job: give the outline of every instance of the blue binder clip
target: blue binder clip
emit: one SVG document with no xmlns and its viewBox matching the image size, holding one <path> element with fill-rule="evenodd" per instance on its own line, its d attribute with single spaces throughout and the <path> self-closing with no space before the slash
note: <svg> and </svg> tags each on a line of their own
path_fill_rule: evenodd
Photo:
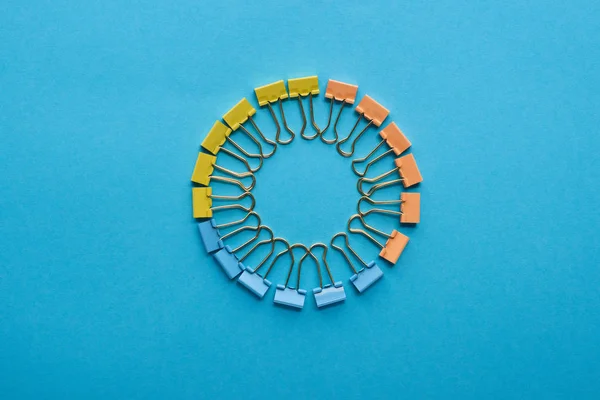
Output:
<svg viewBox="0 0 600 400">
<path fill-rule="evenodd" d="M 297 279 L 297 287 L 295 288 L 288 286 L 294 264 L 293 248 L 298 247 L 304 248 L 307 253 L 311 251 L 303 244 L 295 244 L 277 255 L 289 252 L 290 254 L 292 263 L 291 263 L 285 283 L 277 285 L 274 299 L 274 303 L 288 307 L 298 309 L 303 309 L 307 291 L 300 288 L 300 281 L 302 264 L 299 263 Z M 311 256 L 314 257 L 311 252 Z"/>
<path fill-rule="evenodd" d="M 221 267 L 230 280 L 236 277 L 242 272 L 238 266 L 238 259 L 234 252 L 230 247 L 227 245 L 217 252 L 213 254 L 213 257 Z"/>
<path fill-rule="evenodd" d="M 263 278 L 257 272 L 274 252 L 275 245 L 275 241 L 283 241 L 289 246 L 283 239 L 275 238 L 271 229 L 266 226 L 261 226 L 261 230 L 263 229 L 268 230 L 271 236 L 270 239 L 264 240 L 259 242 L 242 257 L 239 260 L 238 266 L 242 273 L 238 280 L 239 283 L 259 298 L 262 299 L 271 285 L 271 282 L 266 279 L 271 269 L 271 266 Z M 256 268 L 252 268 L 243 264 L 244 259 L 246 258 L 259 246 L 267 243 L 271 243 L 271 250 L 263 259 Z M 274 263 L 277 258 L 272 263 Z"/>
<path fill-rule="evenodd" d="M 260 299 L 262 299 L 270 287 L 272 283 L 266 278 L 262 277 L 254 270 L 250 267 L 244 267 L 242 274 L 238 279 L 238 281 L 242 286 L 246 288 Z M 244 265 L 240 263 L 240 267 Z"/>
<path fill-rule="evenodd" d="M 261 223 L 260 216 L 252 210 L 242 221 L 248 218 L 248 216 L 252 215 L 256 216 L 258 223 L 256 227 L 252 226 L 244 226 L 222 236 L 220 241 L 222 241 L 245 230 L 256 231 L 255 236 L 233 250 L 230 246 L 226 245 L 214 254 L 213 257 L 221 267 L 228 277 L 229 279 L 233 279 L 242 273 L 242 271 L 239 267 L 239 260 L 235 254 L 238 251 L 245 247 L 258 238 L 261 228 Z"/>
<path fill-rule="evenodd" d="M 221 236 L 217 227 L 216 221 L 212 219 L 197 223 L 198 227 L 201 237 L 202 241 L 207 252 L 211 253 L 220 249 L 224 247 L 224 246 L 221 240 Z"/>
<path fill-rule="evenodd" d="M 364 291 L 382 277 L 383 273 L 374 261 L 370 261 L 366 267 L 360 270 L 350 277 L 350 279 L 358 291 L 362 293 Z"/>
<path fill-rule="evenodd" d="M 318 262 L 315 258 L 319 279 L 319 287 L 313 289 L 313 293 L 316 301 L 317 307 L 321 308 L 343 302 L 346 298 L 345 290 L 341 281 L 335 281 L 326 260 L 327 251 L 328 249 L 326 245 L 322 243 L 316 243 L 311 246 L 309 250 L 312 254 L 312 249 L 316 247 L 323 247 L 323 252 L 322 259 L 329 277 L 331 283 L 329 284 L 323 285 L 322 273 Z M 303 256 L 304 259 L 308 253 Z"/>
<path fill-rule="evenodd" d="M 276 288 L 277 289 L 275 295 L 274 302 L 285 306 L 298 309 L 302 309 L 304 305 L 306 294 L 306 290 L 302 289 L 297 289 L 278 284 Z"/>
<path fill-rule="evenodd" d="M 269 257 L 273 254 L 275 243 L 277 241 L 283 241 L 289 249 L 289 244 L 284 239 L 278 238 L 272 239 L 272 247 L 270 252 L 260 263 L 257 268 L 253 269 L 249 267 L 245 267 L 241 262 L 239 267 L 244 268 L 244 271 L 238 280 L 241 285 L 246 288 L 260 299 L 262 299 L 271 286 L 271 282 L 267 278 L 273 266 L 279 257 L 287 252 L 287 250 L 280 253 L 274 258 L 264 276 L 259 276 L 258 271 Z"/>
<path fill-rule="evenodd" d="M 350 280 L 358 291 L 362 293 L 379 280 L 384 274 L 374 261 L 367 263 L 357 254 L 355 250 L 350 247 L 348 236 L 345 232 L 340 232 L 332 237 L 331 243 L 331 247 L 340 252 L 354 273 L 351 277 Z M 335 239 L 342 235 L 345 239 L 346 246 L 356 258 L 363 264 L 364 268 L 357 270 L 356 269 L 348 256 L 342 248 L 334 244 Z"/>
<path fill-rule="evenodd" d="M 240 199 L 246 196 L 250 196 L 252 200 L 252 205 L 248 208 L 238 204 L 218 206 L 210 208 L 211 213 L 213 211 L 236 208 L 241 209 L 247 212 L 246 216 L 239 220 L 222 224 L 217 224 L 214 218 L 201 222 L 197 224 L 201 237 L 202 241 L 207 252 L 210 253 L 221 249 L 225 247 L 219 229 L 224 228 L 243 223 L 246 220 L 252 215 L 257 214 L 252 211 L 254 207 L 255 203 L 254 197 L 249 193 L 238 196 L 217 196 L 220 197 L 226 197 L 232 199 Z"/>
</svg>

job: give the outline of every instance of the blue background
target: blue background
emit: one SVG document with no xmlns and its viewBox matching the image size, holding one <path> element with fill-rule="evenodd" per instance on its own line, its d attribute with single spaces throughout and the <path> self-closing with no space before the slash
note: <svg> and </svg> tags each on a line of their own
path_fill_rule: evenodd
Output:
<svg viewBox="0 0 600 400">
<path fill-rule="evenodd" d="M 236 2 L 4 1 L 0 18 L 0 123 L 1 141 L 0 232 L 0 397 L 9 398 L 280 398 L 284 396 L 354 398 L 592 398 L 600 389 L 599 190 L 600 6 L 594 1 L 415 2 L 371 1 Z M 359 98 L 367 92 L 393 111 L 390 115 L 410 138 L 423 176 L 421 225 L 403 230 L 412 240 L 396 266 L 382 265 L 386 277 L 361 297 L 348 284 L 349 270 L 337 253 L 329 255 L 335 276 L 346 283 L 348 298 L 343 306 L 318 311 L 311 296 L 301 313 L 273 307 L 270 294 L 261 303 L 230 281 L 204 252 L 191 215 L 190 176 L 201 139 L 216 120 L 244 95 L 254 102 L 253 88 L 278 79 L 318 74 L 323 89 L 328 77 L 360 84 Z M 332 146 L 299 140 L 280 148 L 257 175 L 257 210 L 265 223 L 292 242 L 326 241 L 344 226 L 358 199 L 348 159 L 339 158 Z M 373 259 L 378 250 L 366 240 L 351 237 L 364 258 Z M 315 266 L 307 261 L 302 279 L 307 290 L 317 285 Z M 361 156 L 377 142 L 375 129 L 358 144 Z M 323 125 L 328 105 L 320 95 L 315 104 L 318 122 Z M 265 109 L 256 118 L 269 137 L 274 128 Z M 385 230 L 394 226 L 394 218 L 379 216 L 369 221 Z M 285 103 L 293 127 L 299 126 L 297 103 Z M 282 282 L 285 265 L 274 266 L 273 282 Z M 343 132 L 355 119 L 345 110 Z M 219 162 L 239 170 L 241 165 L 219 158 Z M 380 196 L 397 197 L 398 186 Z M 217 217 L 224 221 L 237 216 L 223 213 Z M 392 166 L 390 157 L 378 170 Z"/>
</svg>

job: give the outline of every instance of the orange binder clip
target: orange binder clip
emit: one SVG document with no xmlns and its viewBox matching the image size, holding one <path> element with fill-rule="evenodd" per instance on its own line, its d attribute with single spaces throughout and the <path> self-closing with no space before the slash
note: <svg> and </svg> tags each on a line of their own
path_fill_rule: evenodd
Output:
<svg viewBox="0 0 600 400">
<path fill-rule="evenodd" d="M 271 157 L 275 152 L 277 148 L 277 144 L 269 139 L 268 140 L 252 118 L 256 111 L 246 98 L 242 98 L 239 102 L 226 113 L 223 115 L 223 119 L 233 131 L 240 129 L 256 144 L 259 150 L 260 156 L 264 159 Z M 264 153 L 261 143 L 257 140 L 247 128 L 243 124 L 247 121 L 249 121 L 262 140 L 274 148 L 267 154 Z"/>
<path fill-rule="evenodd" d="M 402 213 L 400 221 L 401 223 L 405 223 L 416 224 L 420 222 L 420 193 L 411 193 L 405 192 L 401 194 L 401 213 Z"/>
<path fill-rule="evenodd" d="M 390 111 L 388 110 L 369 96 L 366 94 L 356 107 L 355 110 L 359 115 L 358 119 L 349 134 L 343 139 L 338 142 L 336 146 L 338 153 L 344 157 L 349 157 L 354 154 L 356 142 L 366 131 L 371 125 L 380 126 L 387 117 Z M 346 152 L 341 149 L 342 144 L 349 140 L 359 123 L 363 117 L 369 122 L 367 124 L 352 142 L 350 152 Z M 337 132 L 337 119 L 333 129 Z"/>
<path fill-rule="evenodd" d="M 282 100 L 288 99 L 288 93 L 283 80 L 280 80 L 254 89 L 258 102 L 261 107 L 265 105 L 268 107 L 271 117 L 276 125 L 276 129 L 275 141 L 278 143 L 283 145 L 288 144 L 294 139 L 295 135 L 293 131 L 289 127 L 285 118 L 282 102 Z M 284 141 L 280 139 L 281 127 L 278 120 L 272 105 L 275 101 L 278 104 L 286 130 L 289 132 L 290 136 L 289 140 Z"/>
<path fill-rule="evenodd" d="M 374 200 L 369 197 L 364 196 L 360 198 L 357 204 L 357 211 L 360 216 L 364 217 L 370 214 L 375 213 L 400 216 L 400 223 L 415 224 L 420 222 L 420 193 L 411 193 L 405 192 L 401 194 L 400 199 L 396 200 Z M 363 212 L 361 209 L 361 204 L 364 200 L 372 205 L 383 205 L 400 204 L 400 211 L 391 210 L 379 208 L 373 208 Z"/>
<path fill-rule="evenodd" d="M 358 86 L 330 79 L 329 79 L 326 90 L 325 97 L 331 99 L 330 104 L 329 116 L 328 119 L 327 124 L 320 132 L 320 137 L 323 142 L 327 144 L 334 144 L 338 139 L 338 133 L 334 128 L 334 138 L 329 140 L 324 137 L 325 132 L 327 131 L 331 123 L 333 110 L 335 101 L 340 101 L 341 105 L 334 125 L 336 125 L 342 113 L 343 109 L 346 104 L 354 104 L 358 90 Z"/>
<path fill-rule="evenodd" d="M 394 229 L 390 235 L 366 224 L 361 215 L 355 213 L 349 220 L 347 226 L 349 232 L 362 234 L 381 249 L 379 256 L 383 258 L 390 263 L 395 264 L 401 255 L 409 240 L 408 236 L 406 236 Z M 351 222 L 358 217 L 365 228 L 386 238 L 387 238 L 385 245 L 379 242 L 365 231 L 357 228 L 351 228 Z"/>
<path fill-rule="evenodd" d="M 239 173 L 220 166 L 216 164 L 216 156 L 200 152 L 198 155 L 191 179 L 191 181 L 205 186 L 208 186 L 211 180 L 233 184 L 239 186 L 244 191 L 249 191 L 253 189 L 256 183 L 255 175 L 251 171 Z M 239 179 L 235 179 L 221 176 L 212 175 L 214 168 L 229 175 Z M 227 150 L 228 154 L 229 154 L 243 162 L 245 162 L 247 167 L 250 168 L 246 160 L 234 153 Z M 253 182 L 248 186 L 244 186 L 240 179 L 243 179 L 244 178 L 250 178 Z"/>
<path fill-rule="evenodd" d="M 395 122 L 392 122 L 379 132 L 382 139 L 366 156 L 362 158 L 354 159 L 351 164 L 352 169 L 355 174 L 360 177 L 363 177 L 371 166 L 389 154 L 399 155 L 408 149 L 411 145 L 411 143 L 402 132 Z M 365 162 L 385 143 L 388 145 L 389 149 L 369 162 L 366 166 L 362 173 L 356 169 L 356 164 Z"/>
<path fill-rule="evenodd" d="M 410 187 L 418 183 L 422 182 L 423 179 L 418 168 L 413 154 L 409 154 L 395 160 L 394 162 L 397 167 L 376 177 L 370 178 L 360 177 L 357 182 L 357 189 L 362 196 L 370 197 L 374 192 L 385 187 L 399 183 L 402 183 L 405 188 Z M 390 175 L 398 171 L 400 178 L 376 184 L 371 187 L 368 192 L 365 192 L 362 187 L 364 182 L 371 183 L 377 182 Z"/>
<path fill-rule="evenodd" d="M 402 178 L 404 187 L 409 187 L 424 181 L 417 166 L 416 161 L 413 154 L 409 154 L 395 160 L 395 163 L 399 170 L 401 178 Z"/>
<path fill-rule="evenodd" d="M 310 76 L 301 78 L 289 79 L 288 82 L 289 98 L 297 98 L 302 116 L 303 120 L 303 124 L 300 133 L 302 138 L 308 140 L 312 140 L 319 136 L 320 130 L 314 119 L 313 96 L 319 94 L 318 76 Z M 309 102 L 312 125 L 316 132 L 314 136 L 307 136 L 304 134 L 307 123 L 307 119 L 301 97 L 309 97 Z"/>
</svg>

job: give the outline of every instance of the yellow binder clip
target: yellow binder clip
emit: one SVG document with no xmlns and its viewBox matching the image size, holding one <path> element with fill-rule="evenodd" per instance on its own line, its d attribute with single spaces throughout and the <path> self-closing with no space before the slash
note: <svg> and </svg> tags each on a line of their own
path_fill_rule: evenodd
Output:
<svg viewBox="0 0 600 400">
<path fill-rule="evenodd" d="M 275 153 L 277 146 L 275 142 L 266 138 L 255 122 L 252 117 L 256 112 L 256 111 L 246 98 L 243 98 L 222 117 L 233 131 L 240 129 L 257 145 L 261 158 L 269 158 Z M 254 129 L 262 139 L 266 143 L 273 147 L 273 149 L 270 153 L 266 154 L 264 152 L 261 144 L 243 124 L 249 120 Z"/>
<path fill-rule="evenodd" d="M 409 240 L 408 236 L 406 236 L 394 229 L 390 235 L 366 224 L 362 216 L 355 214 L 349 220 L 347 226 L 349 233 L 359 233 L 366 237 L 381 249 L 379 256 L 391 263 L 395 264 L 401 255 Z M 367 229 L 387 239 L 385 244 L 382 244 L 362 229 L 351 228 L 351 222 L 356 218 L 360 219 L 361 223 Z"/>
<path fill-rule="evenodd" d="M 218 153 L 222 146 L 227 140 L 232 131 L 232 130 L 225 125 L 220 121 L 217 120 L 204 139 L 201 145 L 204 149 L 215 155 Z"/>
<path fill-rule="evenodd" d="M 301 136 L 305 139 L 312 140 L 320 135 L 320 130 L 315 121 L 314 114 L 313 99 L 313 95 L 319 95 L 319 85 L 317 76 L 310 76 L 306 77 L 298 78 L 288 80 L 289 98 L 297 98 L 299 105 L 303 121 L 301 132 Z M 301 97 L 309 97 L 309 103 L 312 125 L 316 132 L 314 136 L 308 136 L 304 134 L 307 124 L 307 120 Z"/>
<path fill-rule="evenodd" d="M 229 136 L 233 131 L 220 121 L 217 119 L 200 146 L 215 156 L 220 152 L 225 153 L 244 163 L 249 172 L 257 172 L 262 167 L 263 159 L 261 155 L 250 153 L 237 143 Z M 236 149 L 249 158 L 254 158 L 258 159 L 258 166 L 254 168 L 251 167 L 247 159 L 240 156 L 222 146 L 226 141 L 232 144 Z"/>
<path fill-rule="evenodd" d="M 283 100 L 288 98 L 288 94 L 283 79 L 257 88 L 255 88 L 255 93 L 258 102 L 261 107 L 266 105 L 268 108 L 271 116 L 276 126 L 276 133 L 275 138 L 276 142 L 283 145 L 288 144 L 293 140 L 295 135 L 289 128 L 286 122 L 286 129 L 290 134 L 290 139 L 286 141 L 280 140 L 281 129 L 281 125 L 280 125 L 272 105 L 273 103 L 277 102 L 284 121 L 285 123 L 285 115 L 283 110 L 282 101 Z"/>
<path fill-rule="evenodd" d="M 358 140 L 366 131 L 371 125 L 380 126 L 387 117 L 390 111 L 388 110 L 369 96 L 365 95 L 356 107 L 355 110 L 359 115 L 357 120 L 349 134 L 343 139 L 338 142 L 336 146 L 338 153 L 344 157 L 348 157 L 352 156 L 355 150 L 355 146 Z M 341 148 L 342 144 L 349 140 L 363 117 L 367 120 L 367 125 L 358 134 L 351 144 L 351 148 L 349 152 L 343 151 Z M 334 129 L 337 133 L 337 120 Z"/>
<path fill-rule="evenodd" d="M 194 218 L 212 218 L 213 212 L 231 209 L 240 209 L 248 213 L 252 212 L 255 206 L 255 197 L 249 192 L 244 192 L 238 196 L 225 196 L 212 194 L 212 188 L 208 187 L 193 187 L 192 192 L 193 214 Z M 230 204 L 213 207 L 213 199 L 224 200 L 241 200 L 246 197 L 250 197 L 251 201 L 251 204 L 248 208 L 240 204 Z"/>
<path fill-rule="evenodd" d="M 402 132 L 395 122 L 391 122 L 378 133 L 382 139 L 365 157 L 352 160 L 351 166 L 354 173 L 360 177 L 363 177 L 371 166 L 389 154 L 399 155 L 408 149 L 411 145 L 411 143 Z M 366 161 L 385 143 L 388 145 L 389 149 L 375 158 L 366 165 L 365 169 L 361 172 L 357 170 L 355 165 Z"/>
<path fill-rule="evenodd" d="M 220 166 L 216 164 L 216 156 L 200 152 L 198 155 L 191 179 L 191 181 L 205 186 L 208 186 L 211 180 L 233 184 L 239 186 L 244 191 L 249 191 L 253 189 L 256 183 L 255 175 L 251 171 L 239 173 Z M 249 178 L 253 181 L 249 186 L 244 186 L 241 180 L 220 176 L 212 175 L 214 168 L 238 179 Z M 230 154 L 237 158 L 241 159 L 243 158 L 233 153 Z"/>
</svg>

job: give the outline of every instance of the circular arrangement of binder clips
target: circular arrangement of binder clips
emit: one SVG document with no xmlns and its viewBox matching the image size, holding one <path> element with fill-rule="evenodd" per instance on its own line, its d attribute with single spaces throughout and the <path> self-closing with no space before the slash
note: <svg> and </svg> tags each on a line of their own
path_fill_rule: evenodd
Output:
<svg viewBox="0 0 600 400">
<path fill-rule="evenodd" d="M 259 215 L 254 211 L 255 199 L 251 192 L 256 183 L 255 174 L 263 165 L 264 160 L 274 155 L 278 145 L 290 144 L 297 134 L 287 123 L 282 102 L 297 98 L 302 119 L 300 136 L 308 141 L 318 138 L 327 145 L 335 145 L 338 153 L 345 158 L 353 156 L 357 141 L 369 128 L 381 126 L 390 112 L 366 94 L 355 108 L 358 118 L 350 132 L 342 138 L 338 131 L 338 124 L 345 106 L 354 104 L 359 86 L 329 79 L 325 94 L 330 103 L 327 122 L 322 129 L 315 121 L 313 97 L 319 94 L 318 76 L 288 79 L 288 90 L 282 80 L 255 89 L 258 105 L 267 107 L 276 127 L 275 140 L 268 139 L 253 120 L 256 110 L 245 97 L 223 116 L 224 123 L 217 120 L 201 144 L 202 150 L 198 155 L 191 180 L 199 186 L 192 187 L 193 212 L 205 249 L 216 261 L 230 279 L 237 279 L 239 284 L 262 300 L 272 284 L 267 277 L 279 259 L 285 256 L 290 259 L 286 282 L 276 285 L 274 303 L 297 309 L 303 309 L 307 291 L 301 288 L 300 281 L 303 261 L 310 256 L 317 266 L 319 286 L 312 290 L 318 308 L 341 303 L 346 299 L 343 283 L 335 280 L 327 261 L 328 247 L 340 252 L 352 271 L 350 280 L 357 291 L 363 293 L 384 275 L 375 260 L 365 261 L 350 245 L 349 234 L 362 234 L 380 249 L 379 257 L 395 265 L 410 239 L 395 229 L 387 233 L 367 224 L 364 218 L 373 212 L 398 216 L 401 224 L 417 224 L 420 220 L 420 192 L 402 192 L 398 200 L 373 200 L 372 195 L 377 191 L 390 185 L 401 184 L 405 189 L 423 182 L 413 154 L 400 155 L 410 149 L 411 143 L 393 121 L 378 132 L 382 140 L 365 156 L 351 161 L 352 171 L 358 176 L 357 189 L 361 196 L 357 206 L 357 213 L 349 218 L 346 231 L 335 233 L 329 244 L 315 243 L 309 247 L 302 244 L 291 244 L 281 237 L 276 237 L 271 229 L 262 223 Z M 213 217 L 214 211 L 240 209 L 246 213 L 243 219 L 218 225 Z M 239 196 L 227 196 L 212 194 L 211 181 L 218 181 L 238 186 L 242 192 Z M 369 167 L 388 156 L 394 156 L 394 168 L 378 176 L 366 177 Z M 218 154 L 226 154 L 243 163 L 246 168 L 246 172 L 236 172 L 216 164 Z M 269 245 L 271 251 L 253 268 L 243 263 L 250 254 L 262 245 Z M 258 153 L 250 153 L 231 138 L 235 132 L 242 132 L 258 147 Z M 254 237 L 233 249 L 224 241 L 243 231 L 255 232 Z M 293 251 L 296 247 L 305 252 L 299 260 L 295 286 L 289 285 L 295 262 Z M 253 216 L 257 221 L 256 225 L 246 225 L 221 236 L 220 229 L 242 224 Z M 213 206 L 213 200 L 238 201 L 248 197 L 251 205 L 231 204 Z M 314 132 L 307 135 L 308 120 L 303 103 L 304 97 L 308 97 L 310 120 Z M 364 202 L 377 206 L 399 205 L 399 211 L 382 208 L 360 209 Z M 267 267 L 263 267 L 273 254 L 276 242 L 281 242 L 286 248 L 275 256 Z M 316 255 L 318 248 L 330 283 L 324 284 L 320 263 Z M 354 136 L 357 127 L 363 118 L 367 124 Z M 223 147 L 227 141 L 243 155 Z M 259 234 L 265 230 L 270 238 L 258 241 Z M 385 144 L 388 148 L 380 156 L 372 157 Z M 337 117 L 333 118 L 335 102 L 340 103 Z M 280 111 L 281 125 L 274 110 L 276 104 Z M 242 255 L 239 252 L 253 243 L 253 247 Z M 231 177 L 213 175 L 214 169 Z M 352 261 L 352 257 L 362 265 L 357 269 Z M 354 220 L 361 224 L 362 228 L 353 227 Z M 356 167 L 364 162 L 366 166 L 361 171 Z M 244 178 L 251 180 L 247 186 L 241 182 Z M 281 139 L 284 128 L 288 139 Z M 249 159 L 256 159 L 255 166 L 251 166 Z M 263 143 L 269 147 L 269 152 L 264 152 Z M 372 184 L 365 192 L 364 184 Z M 383 180 L 395 174 L 395 179 Z M 256 135 L 249 130 L 248 123 Z M 385 242 L 374 237 L 384 238 Z"/>
</svg>

